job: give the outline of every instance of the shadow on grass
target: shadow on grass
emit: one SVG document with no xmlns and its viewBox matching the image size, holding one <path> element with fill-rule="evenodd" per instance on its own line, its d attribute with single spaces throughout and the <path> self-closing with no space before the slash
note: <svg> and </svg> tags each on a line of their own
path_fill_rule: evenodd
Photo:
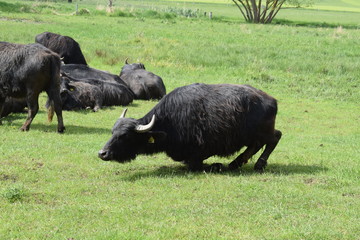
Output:
<svg viewBox="0 0 360 240">
<path fill-rule="evenodd" d="M 14 121 L 23 119 L 25 123 L 27 112 L 22 112 L 24 113 L 11 113 L 8 115 L 0 118 L 3 122 L 7 122 L 12 123 Z"/>
<path fill-rule="evenodd" d="M 300 27 L 320 28 L 337 28 L 341 26 L 342 28 L 347 29 L 360 29 L 360 25 L 348 24 L 333 23 L 321 22 L 314 22 L 298 21 L 294 21 L 283 19 L 274 19 L 272 23 L 272 24 L 277 25 L 282 25 Z"/>
<path fill-rule="evenodd" d="M 89 108 L 90 109 L 81 109 L 67 110 L 63 110 L 63 112 L 75 112 L 75 113 L 87 115 L 88 114 L 96 114 L 100 113 L 105 110 L 109 110 L 112 111 L 119 107 L 123 108 L 124 109 L 129 107 L 129 106 L 133 107 L 137 107 L 140 105 L 137 103 L 131 103 L 127 106 L 103 106 L 98 112 L 94 112 L 93 110 Z M 119 111 L 120 113 L 123 111 Z M 57 116 L 55 115 L 54 115 L 55 117 Z"/>
<path fill-rule="evenodd" d="M 139 180 L 143 178 L 150 178 L 154 177 L 161 178 L 186 177 L 189 178 L 205 174 L 204 172 L 190 172 L 184 164 L 179 166 L 162 166 L 154 170 L 149 171 L 136 173 L 129 177 L 124 178 L 124 180 L 129 181 L 135 181 Z M 281 175 L 306 174 L 313 174 L 324 171 L 328 171 L 328 168 L 318 165 L 310 165 L 288 164 L 269 164 L 264 173 L 272 175 Z M 261 175 L 261 173 L 257 172 L 253 169 L 253 165 L 249 164 L 249 165 L 234 171 L 227 170 L 217 173 L 205 173 L 208 174 L 220 175 L 231 176 L 240 176 Z"/>
<path fill-rule="evenodd" d="M 71 134 L 75 135 L 80 134 L 104 134 L 104 133 L 108 134 L 111 132 L 111 128 L 91 127 L 67 124 L 66 117 L 63 117 L 64 119 L 66 129 L 64 134 Z M 3 125 L 11 125 L 16 128 L 20 129 L 20 128 L 26 120 L 27 112 L 22 113 L 12 113 L 5 117 L 1 118 Z M 56 132 L 57 118 L 55 114 L 51 125 L 44 123 L 32 123 L 30 127 L 30 131 L 32 130 L 36 130 L 44 132 Z M 100 112 L 94 112 L 89 109 L 80 109 L 82 110 L 71 111 L 81 115 L 96 114 L 105 114 Z M 117 106 L 107 106 L 102 109 L 115 110 Z M 132 103 L 131 106 L 136 107 L 140 105 L 136 103 Z M 46 111 L 41 110 L 37 113 L 46 114 Z M 35 119 L 39 118 L 38 114 Z M 67 112 L 64 109 L 63 112 Z"/>
<path fill-rule="evenodd" d="M 111 128 L 92 127 L 75 125 L 68 124 L 64 124 L 66 128 L 64 133 L 62 134 L 69 135 L 75 135 L 94 134 L 111 134 Z M 55 124 L 50 125 L 52 126 L 45 124 L 31 124 L 30 131 L 32 130 L 36 130 L 45 132 L 49 132 L 49 133 L 58 131 L 57 130 L 57 123 Z M 19 128 L 21 127 L 19 124 Z"/>
<path fill-rule="evenodd" d="M 63 134 L 67 135 L 71 135 L 102 134 L 111 134 L 111 128 L 89 127 L 74 125 L 69 124 L 65 124 L 66 129 L 64 133 Z M 38 131 L 46 133 L 56 133 L 57 131 L 57 121 L 55 124 L 51 124 L 51 125 L 44 123 L 45 124 L 37 123 L 32 123 L 29 131 Z M 20 129 L 23 123 L 19 122 L 20 123 L 15 123 L 11 124 L 13 127 L 19 129 L 18 131 L 21 132 Z M 7 119 L 7 121 L 12 121 L 20 119 L 20 117 L 12 119 L 11 120 Z M 25 119 L 24 117 L 24 121 L 25 123 Z"/>
</svg>

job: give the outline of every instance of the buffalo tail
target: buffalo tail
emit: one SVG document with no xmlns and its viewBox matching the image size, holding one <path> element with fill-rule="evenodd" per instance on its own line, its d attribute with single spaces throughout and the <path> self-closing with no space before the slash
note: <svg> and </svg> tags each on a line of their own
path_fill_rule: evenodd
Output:
<svg viewBox="0 0 360 240">
<path fill-rule="evenodd" d="M 49 98 L 46 104 L 47 109 L 48 113 L 48 122 L 51 123 L 54 115 L 55 110 L 54 106 L 54 102 L 51 100 Z"/>
</svg>

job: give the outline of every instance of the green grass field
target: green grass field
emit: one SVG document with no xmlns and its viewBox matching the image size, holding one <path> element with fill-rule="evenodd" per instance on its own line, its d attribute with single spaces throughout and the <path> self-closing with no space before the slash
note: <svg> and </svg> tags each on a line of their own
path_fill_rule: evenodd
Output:
<svg viewBox="0 0 360 240">
<path fill-rule="evenodd" d="M 316 9 L 324 10 L 328 10 L 343 11 L 360 12 L 360 2 L 356 0 L 318 0 L 314 6 L 312 6 Z"/>
<path fill-rule="evenodd" d="M 90 9 L 90 15 L 74 16 L 75 4 L 2 0 L 0 4 L 0 41 L 31 43 L 38 32 L 49 31 L 71 36 L 79 42 L 90 66 L 118 74 L 126 58 L 131 62 L 141 61 L 148 70 L 161 76 L 168 90 L 196 82 L 250 84 L 265 91 L 278 99 L 279 110 L 276 127 L 283 132 L 283 137 L 271 156 L 265 173 L 259 175 L 253 169 L 256 157 L 240 170 L 234 172 L 212 173 L 190 173 L 182 164 L 173 161 L 164 154 L 140 156 L 131 163 L 121 164 L 99 160 L 97 153 L 110 137 L 112 127 L 124 107 L 109 107 L 94 113 L 89 111 L 63 112 L 66 134 L 56 134 L 56 120 L 50 124 L 46 123 L 45 94 L 40 97 L 40 110 L 28 133 L 18 131 L 25 119 L 25 114 L 13 114 L 5 118 L 0 128 L 0 239 L 270 239 L 342 239 L 359 240 L 360 204 L 360 124 L 360 32 L 357 11 L 345 12 L 343 8 L 358 7 L 357 1 L 342 1 L 342 5 L 335 5 L 338 1 L 321 1 L 325 10 L 299 9 L 284 9 L 275 25 L 256 25 L 244 23 L 234 8 L 225 3 L 199 3 L 202 10 L 221 9 L 222 15 L 212 20 L 202 17 L 187 18 L 156 9 L 139 11 L 136 5 L 156 5 L 195 9 L 196 2 L 128 1 L 126 6 L 118 6 L 113 15 L 104 12 L 95 1 L 81 1 L 80 8 Z M 134 101 L 128 108 L 128 117 L 140 118 L 155 105 L 157 101 Z M 235 156 L 228 159 L 213 157 L 204 162 L 230 163 Z M 338 11 L 330 11 L 334 5 Z"/>
</svg>

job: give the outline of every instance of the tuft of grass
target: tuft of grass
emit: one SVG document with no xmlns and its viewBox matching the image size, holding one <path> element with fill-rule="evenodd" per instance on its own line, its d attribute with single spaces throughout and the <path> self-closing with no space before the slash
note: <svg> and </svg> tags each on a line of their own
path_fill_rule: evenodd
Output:
<svg viewBox="0 0 360 240">
<path fill-rule="evenodd" d="M 90 15 L 91 13 L 89 12 L 91 11 L 85 8 L 82 8 L 78 10 L 77 15 L 81 15 L 79 16 L 84 15 Z"/>
<path fill-rule="evenodd" d="M 14 184 L 3 190 L 2 196 L 9 202 L 12 203 L 18 202 L 23 201 L 26 195 L 26 191 L 23 185 L 15 184 Z"/>
<path fill-rule="evenodd" d="M 108 12 L 108 16 L 115 17 L 134 17 L 135 15 L 133 13 L 126 11 L 118 9 L 117 9 L 115 10 L 114 10 L 110 12 Z"/>
</svg>

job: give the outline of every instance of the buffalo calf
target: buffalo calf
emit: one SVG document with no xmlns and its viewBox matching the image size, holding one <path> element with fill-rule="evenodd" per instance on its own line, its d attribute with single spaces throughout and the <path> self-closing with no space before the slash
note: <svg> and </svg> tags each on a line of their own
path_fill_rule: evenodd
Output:
<svg viewBox="0 0 360 240">
<path fill-rule="evenodd" d="M 61 96 L 63 103 L 63 110 L 74 110 L 89 107 L 96 111 L 104 106 L 117 106 L 121 105 L 124 106 L 129 104 L 133 101 L 134 97 L 133 93 L 126 85 L 98 80 L 92 79 L 81 79 L 81 80 L 70 77 L 63 73 L 61 79 Z"/>
<path fill-rule="evenodd" d="M 74 110 L 90 108 L 95 112 L 101 108 L 103 100 L 102 93 L 99 87 L 83 82 L 73 82 L 68 84 L 68 89 L 62 89 L 61 92 L 62 106 L 63 110 Z"/>
</svg>

